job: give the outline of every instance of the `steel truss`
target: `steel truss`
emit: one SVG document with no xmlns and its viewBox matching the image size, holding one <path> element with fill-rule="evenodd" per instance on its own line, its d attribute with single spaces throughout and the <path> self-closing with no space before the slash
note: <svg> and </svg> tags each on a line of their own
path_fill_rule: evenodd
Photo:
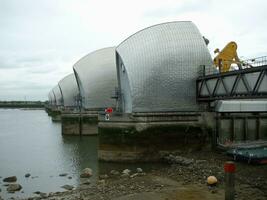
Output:
<svg viewBox="0 0 267 200">
<path fill-rule="evenodd" d="M 267 65 L 257 67 L 238 70 L 215 74 L 207 75 L 200 76 L 196 81 L 196 87 L 197 101 L 211 101 L 225 99 L 242 99 L 263 98 L 267 98 Z"/>
</svg>

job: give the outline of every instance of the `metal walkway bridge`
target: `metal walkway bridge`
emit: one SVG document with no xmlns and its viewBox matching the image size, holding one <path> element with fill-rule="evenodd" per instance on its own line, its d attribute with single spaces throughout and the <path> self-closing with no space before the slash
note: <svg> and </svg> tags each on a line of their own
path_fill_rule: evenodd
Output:
<svg viewBox="0 0 267 200">
<path fill-rule="evenodd" d="M 205 101 L 207 102 L 216 100 L 229 99 L 248 99 L 263 98 L 267 98 L 267 56 L 248 60 L 244 62 L 250 68 L 241 69 L 222 73 L 214 72 L 210 73 L 205 71 L 205 67 L 203 67 L 201 76 L 199 76 L 196 82 L 197 94 L 197 101 Z"/>
</svg>

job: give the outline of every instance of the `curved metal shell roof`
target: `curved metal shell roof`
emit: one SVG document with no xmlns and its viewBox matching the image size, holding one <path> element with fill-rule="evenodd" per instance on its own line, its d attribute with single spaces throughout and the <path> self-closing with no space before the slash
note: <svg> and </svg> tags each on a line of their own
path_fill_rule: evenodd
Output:
<svg viewBox="0 0 267 200">
<path fill-rule="evenodd" d="M 49 104 L 52 105 L 56 105 L 56 101 L 55 96 L 53 90 L 53 89 L 49 92 L 48 96 Z"/>
<path fill-rule="evenodd" d="M 79 92 L 75 76 L 74 74 L 69 74 L 61 80 L 60 80 L 58 84 L 61 90 L 63 99 L 63 106 L 66 107 L 71 107 L 78 106 L 77 101 L 78 96 Z"/>
<path fill-rule="evenodd" d="M 51 90 L 52 104 L 52 105 L 56 105 L 56 98 L 53 90 Z"/>
<path fill-rule="evenodd" d="M 52 101 L 51 98 L 51 92 L 49 92 L 48 95 L 48 102 L 50 103 Z"/>
<path fill-rule="evenodd" d="M 56 85 L 53 89 L 53 90 L 55 97 L 55 105 L 58 106 L 62 106 L 63 104 L 62 99 L 63 101 L 62 96 L 60 89 L 58 85 Z"/>
<path fill-rule="evenodd" d="M 48 101 L 50 105 L 53 105 L 54 96 L 52 92 L 52 89 L 48 94 Z"/>
<path fill-rule="evenodd" d="M 116 65 L 115 52 L 115 47 L 107 47 L 109 48 L 104 48 L 93 52 L 80 59 L 77 63 L 73 66 L 82 99 L 82 106 L 86 109 L 98 110 L 103 108 L 110 107 L 115 107 L 116 101 L 111 98 L 114 93 L 115 89 L 117 86 Z"/>
<path fill-rule="evenodd" d="M 200 65 L 205 65 L 208 69 L 212 64 L 211 56 L 206 46 L 203 38 L 196 26 L 191 22 L 185 21 L 183 22 L 172 22 L 155 25 L 142 30 L 134 34 L 125 40 L 116 48 L 117 56 L 117 64 L 119 88 L 122 95 L 120 104 L 122 111 L 127 113 L 132 112 L 178 111 L 193 111 L 198 109 L 195 96 L 196 95 L 195 80 L 197 78 Z"/>
</svg>

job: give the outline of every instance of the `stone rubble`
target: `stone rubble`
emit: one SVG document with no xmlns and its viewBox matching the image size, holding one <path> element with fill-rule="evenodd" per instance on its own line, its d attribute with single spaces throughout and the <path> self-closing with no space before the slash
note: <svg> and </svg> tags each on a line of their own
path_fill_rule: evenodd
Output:
<svg viewBox="0 0 267 200">
<path fill-rule="evenodd" d="M 17 177 L 15 176 L 9 176 L 11 177 L 7 177 L 3 179 L 3 182 L 16 182 L 17 181 Z"/>
<path fill-rule="evenodd" d="M 64 185 L 61 187 L 67 190 L 73 190 L 74 188 L 74 186 L 70 185 Z"/>
<path fill-rule="evenodd" d="M 137 168 L 136 171 L 138 173 L 142 173 L 143 172 L 142 168 Z"/>
<path fill-rule="evenodd" d="M 110 173 L 110 174 L 115 176 L 120 174 L 119 171 L 115 170 L 111 170 Z"/>
<path fill-rule="evenodd" d="M 83 170 L 81 174 L 80 173 L 80 178 L 90 178 L 93 174 L 93 172 L 91 168 L 86 168 L 84 169 Z"/>
<path fill-rule="evenodd" d="M 171 164 L 177 164 L 185 166 L 188 166 L 194 163 L 194 159 L 190 159 L 180 156 L 176 155 L 176 156 L 171 154 L 166 156 L 162 159 Z"/>
<path fill-rule="evenodd" d="M 25 178 L 27 178 L 31 176 L 30 172 L 29 174 L 28 172 L 26 175 L 25 173 Z"/>
<path fill-rule="evenodd" d="M 200 156 L 192 154 L 171 154 L 165 155 L 166 160 L 164 160 L 171 164 L 145 174 L 143 170 L 137 169 L 132 172 L 128 169 L 121 171 L 121 173 L 115 170 L 111 170 L 109 174 L 103 174 L 99 176 L 100 180 L 91 184 L 90 179 L 81 178 L 81 184 L 77 187 L 61 192 L 49 193 L 42 196 L 40 192 L 38 197 L 33 197 L 27 199 L 29 200 L 45 199 L 52 200 L 79 200 L 91 200 L 110 199 L 114 200 L 120 197 L 126 197 L 123 199 L 127 199 L 128 195 L 132 195 L 142 193 L 156 193 L 160 194 L 164 191 L 172 189 L 174 184 L 175 188 L 192 186 L 197 187 L 199 186 L 210 195 L 219 195 L 223 194 L 224 184 L 224 176 L 223 165 L 227 158 L 217 155 L 213 157 L 207 153 Z M 263 200 L 267 199 L 267 180 L 263 173 L 257 174 L 259 169 L 254 166 L 247 166 L 251 175 L 247 177 L 248 171 L 245 167 L 242 174 L 239 173 L 243 168 L 238 168 L 236 182 L 237 199 L 243 200 L 248 199 L 254 199 Z M 217 185 L 207 185 L 207 178 L 210 176 L 215 176 L 218 181 Z"/>
<path fill-rule="evenodd" d="M 99 179 L 108 179 L 110 177 L 106 174 L 102 174 L 104 175 L 99 175 Z"/>
<path fill-rule="evenodd" d="M 8 188 L 7 186 L 7 191 L 10 193 L 15 193 L 13 192 L 18 191 L 22 189 L 22 186 L 21 185 L 16 183 L 11 183 L 13 184 L 9 184 Z"/>
<path fill-rule="evenodd" d="M 68 173 L 62 173 L 58 175 L 61 177 L 63 177 L 68 175 Z"/>
<path fill-rule="evenodd" d="M 132 171 L 128 169 L 124 169 L 122 172 L 122 174 L 128 174 L 128 176 L 131 172 Z"/>
</svg>

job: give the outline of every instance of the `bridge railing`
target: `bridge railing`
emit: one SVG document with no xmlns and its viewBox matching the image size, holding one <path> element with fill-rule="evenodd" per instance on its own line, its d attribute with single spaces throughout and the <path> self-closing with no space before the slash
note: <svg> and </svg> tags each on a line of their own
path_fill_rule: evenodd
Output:
<svg viewBox="0 0 267 200">
<path fill-rule="evenodd" d="M 202 71 L 196 81 L 197 97 L 197 101 L 210 101 L 222 99 L 232 99 L 267 98 L 267 65 L 265 65 L 266 59 L 262 57 L 256 61 L 251 61 L 255 64 L 247 68 L 220 73 L 207 74 L 203 65 Z"/>
<path fill-rule="evenodd" d="M 263 56 L 255 58 L 245 60 L 240 62 L 240 65 L 242 69 L 245 69 L 259 67 L 267 65 L 267 56 Z M 201 65 L 198 72 L 199 74 L 199 76 L 205 76 L 209 75 L 218 74 L 220 73 L 219 70 L 217 66 L 213 65 L 212 66 L 212 67 L 207 68 L 206 66 L 202 65 Z M 230 71 L 233 71 L 240 70 L 237 64 L 233 64 L 230 69 Z M 221 72 L 221 73 L 225 73 L 226 72 Z"/>
<path fill-rule="evenodd" d="M 249 66 L 250 67 L 257 67 L 265 65 L 267 65 L 267 56 L 264 56 L 255 58 L 251 59 L 248 59 L 243 61 L 244 64 Z"/>
</svg>

